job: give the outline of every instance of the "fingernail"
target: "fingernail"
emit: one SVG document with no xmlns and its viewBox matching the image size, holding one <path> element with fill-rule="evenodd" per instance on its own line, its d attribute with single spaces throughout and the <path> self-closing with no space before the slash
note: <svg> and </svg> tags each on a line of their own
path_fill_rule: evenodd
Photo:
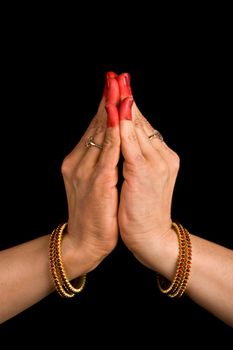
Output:
<svg viewBox="0 0 233 350">
<path fill-rule="evenodd" d="M 117 127 L 115 126 L 119 125 L 119 118 L 118 111 L 115 105 L 109 104 L 105 106 L 105 107 L 107 114 L 107 127 Z"/>
<path fill-rule="evenodd" d="M 123 73 L 118 77 L 118 81 L 120 90 L 120 96 L 121 100 L 123 100 L 128 97 L 130 97 L 132 96 L 132 92 L 130 83 L 131 81 L 130 76 L 131 75 L 127 73 Z"/>
<path fill-rule="evenodd" d="M 134 101 L 132 97 L 130 97 L 125 99 L 121 102 L 119 114 L 120 118 L 120 120 L 132 120 L 132 113 L 131 109 Z"/>
<path fill-rule="evenodd" d="M 130 87 L 131 79 L 130 74 L 128 73 L 126 73 L 125 72 L 123 81 L 125 85 L 126 86 Z"/>
</svg>

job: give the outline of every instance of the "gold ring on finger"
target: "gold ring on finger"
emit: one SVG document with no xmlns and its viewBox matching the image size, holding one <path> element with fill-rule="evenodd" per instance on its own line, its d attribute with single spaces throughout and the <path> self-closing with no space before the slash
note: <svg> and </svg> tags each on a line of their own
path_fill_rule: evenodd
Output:
<svg viewBox="0 0 233 350">
<path fill-rule="evenodd" d="M 154 130 L 153 134 L 149 136 L 148 135 L 149 140 L 152 140 L 154 138 L 158 138 L 161 142 L 165 141 L 163 139 L 163 137 L 159 131 L 158 130 Z"/>
<path fill-rule="evenodd" d="M 92 136 L 90 136 L 87 140 L 85 144 L 85 147 L 89 148 L 92 147 L 92 146 L 102 150 L 103 148 L 103 146 L 98 144 L 94 142 L 94 137 Z"/>
</svg>

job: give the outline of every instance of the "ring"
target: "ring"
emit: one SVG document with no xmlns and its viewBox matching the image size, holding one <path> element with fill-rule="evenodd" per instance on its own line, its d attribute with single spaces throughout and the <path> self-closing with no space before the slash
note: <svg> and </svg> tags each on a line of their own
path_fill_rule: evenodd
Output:
<svg viewBox="0 0 233 350">
<path fill-rule="evenodd" d="M 90 136 L 87 140 L 85 146 L 86 147 L 88 148 L 92 146 L 102 150 L 103 148 L 103 146 L 95 143 L 94 141 L 94 137 L 92 136 Z"/>
<path fill-rule="evenodd" d="M 154 130 L 154 133 L 148 137 L 150 141 L 151 140 L 154 138 L 158 138 L 161 142 L 165 141 L 163 139 L 163 137 L 159 131 L 158 130 Z"/>
</svg>

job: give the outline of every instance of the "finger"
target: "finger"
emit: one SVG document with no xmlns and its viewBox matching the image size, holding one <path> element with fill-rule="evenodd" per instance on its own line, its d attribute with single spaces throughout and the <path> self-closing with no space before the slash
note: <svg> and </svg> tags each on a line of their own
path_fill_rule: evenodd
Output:
<svg viewBox="0 0 233 350">
<path fill-rule="evenodd" d="M 88 138 L 96 133 L 96 131 L 99 133 L 103 127 L 104 123 L 104 122 L 103 118 L 99 115 L 97 114 L 92 120 L 84 134 L 81 138 L 77 145 L 74 148 L 68 155 L 66 158 L 67 162 L 69 162 L 70 165 L 74 167 L 80 162 L 86 153 L 87 151 L 86 145 Z M 105 121 L 106 123 L 106 118 Z"/>
<path fill-rule="evenodd" d="M 121 102 L 119 110 L 120 126 L 121 146 L 123 155 L 126 161 L 130 163 L 135 164 L 136 161 L 142 159 L 143 157 L 141 149 L 138 141 L 136 131 L 135 133 L 135 128 L 132 122 L 132 111 L 133 99 L 132 97 L 128 97 Z"/>
<path fill-rule="evenodd" d="M 143 154 L 144 158 L 148 160 L 153 167 L 155 171 L 161 170 L 161 174 L 163 174 L 165 169 L 169 171 L 167 174 L 171 175 L 172 182 L 170 182 L 171 189 L 173 188 L 175 181 L 179 168 L 179 159 L 178 155 L 163 142 L 157 138 L 156 142 L 159 144 L 153 144 L 154 139 L 150 140 L 144 129 L 141 125 L 137 124 L 135 127 L 136 132 L 139 144 Z"/>
<path fill-rule="evenodd" d="M 112 169 L 116 167 L 118 163 L 120 155 L 120 145 L 119 122 L 119 116 L 117 107 L 113 104 L 108 104 L 107 106 L 106 104 L 107 120 L 107 127 L 104 139 L 102 152 L 100 153 L 99 160 L 98 164 L 102 167 L 108 167 L 112 168 Z"/>
<path fill-rule="evenodd" d="M 158 157 L 160 152 L 159 153 L 160 150 L 153 146 L 150 140 L 149 139 L 147 134 L 144 129 L 143 122 L 144 121 L 139 122 L 138 120 L 137 123 L 134 123 L 135 131 L 140 147 L 145 158 L 151 160 L 149 159 L 154 159 Z"/>
<path fill-rule="evenodd" d="M 107 91 L 105 97 L 105 104 L 112 104 L 116 106 L 118 106 L 120 101 L 120 94 L 119 87 L 117 79 L 113 78 L 108 78 L 106 82 L 107 86 Z"/>
<path fill-rule="evenodd" d="M 124 113 L 120 113 L 120 119 L 122 114 L 125 119 L 132 120 L 133 124 L 134 125 L 140 128 L 146 132 L 150 132 L 148 136 L 152 134 L 154 130 L 149 123 L 145 119 L 135 103 L 135 101 L 132 106 L 132 110 L 128 111 L 127 111 L 127 107 L 123 103 L 121 107 L 122 108 Z M 120 98 L 122 99 L 133 96 L 132 95 L 132 91 L 130 83 L 131 83 L 130 79 L 130 75 L 127 73 L 123 73 L 125 74 L 121 74 L 118 78 L 119 87 L 120 91 Z M 153 149 L 147 139 L 144 143 L 139 142 L 140 147 L 144 154 L 146 153 L 147 155 L 151 153 Z M 146 134 L 142 136 L 144 136 L 144 140 L 146 138 Z M 126 109 L 124 112 L 125 107 Z M 136 131 L 135 134 L 137 135 Z M 142 140 L 142 138 L 139 139 Z M 147 130 L 149 129 L 150 131 Z"/>
<path fill-rule="evenodd" d="M 102 99 L 99 106 L 98 111 L 99 112 L 106 115 L 105 106 L 106 102 L 110 102 L 109 103 L 113 101 L 114 104 L 118 105 L 120 100 L 119 91 L 119 86 L 117 86 L 111 96 L 109 96 L 109 80 L 111 79 L 115 79 L 117 82 L 118 75 L 114 72 L 110 71 L 105 74 L 105 83 L 104 90 L 103 94 Z M 107 100 L 111 99 L 110 100 L 110 101 Z M 118 85 L 118 83 L 116 84 Z"/>
<path fill-rule="evenodd" d="M 108 72 L 107 74 L 106 72 L 105 80 L 104 97 L 105 99 L 104 104 L 104 108 L 106 103 L 118 105 L 120 101 L 120 97 L 119 86 L 117 80 L 117 74 L 113 72 Z M 110 83 L 114 78 L 115 83 L 114 88 L 113 87 L 110 91 L 109 87 Z"/>
<path fill-rule="evenodd" d="M 144 131 L 153 147 L 158 150 L 164 150 L 171 151 L 171 150 L 163 140 L 161 140 L 162 135 L 157 131 L 143 115 L 140 111 L 136 104 L 134 102 L 132 109 L 132 118 L 135 126 L 140 126 Z M 154 135 L 155 134 L 153 138 L 150 136 Z"/>
<path fill-rule="evenodd" d="M 76 166 L 83 158 L 88 150 L 86 146 L 87 141 L 90 136 L 97 137 L 95 141 L 99 142 L 103 142 L 106 125 L 106 119 L 107 117 L 105 109 L 105 95 L 109 100 L 109 96 L 114 99 L 117 93 L 112 93 L 111 88 L 112 84 L 111 81 L 107 83 L 107 78 L 116 74 L 112 72 L 106 74 L 104 93 L 98 108 L 97 115 L 93 118 L 86 131 L 78 143 L 68 156 L 69 164 Z M 119 89 L 117 81 L 116 81 L 113 88 L 118 91 L 119 96 Z"/>
<path fill-rule="evenodd" d="M 121 132 L 122 152 L 125 157 L 125 159 L 133 164 L 138 160 L 147 159 L 151 159 L 159 161 L 161 157 L 160 153 L 155 150 L 152 145 L 144 129 L 143 125 L 145 122 L 141 115 L 133 123 L 132 118 L 132 113 L 135 103 L 132 104 L 132 98 L 126 98 L 121 104 L 119 113 L 120 121 L 128 121 L 128 124 L 125 123 L 127 122 L 121 123 Z"/>
<path fill-rule="evenodd" d="M 128 97 L 132 97 L 133 96 L 132 92 L 131 83 L 131 78 L 129 73 L 123 73 L 118 77 L 118 81 L 120 93 L 120 99 L 123 100 Z M 140 118 L 140 119 L 143 117 L 135 102 L 135 100 L 132 107 L 132 117 L 133 123 L 135 119 Z"/>
<path fill-rule="evenodd" d="M 112 78 L 109 78 L 107 82 L 106 102 L 110 105 L 116 106 L 119 100 L 119 89 L 117 80 Z M 103 111 L 101 110 L 102 115 L 104 114 L 105 117 L 101 119 L 101 123 L 100 124 L 92 135 L 89 135 L 89 137 L 93 137 L 93 142 L 101 147 L 103 147 L 103 143 L 104 143 L 107 124 L 106 119 L 107 121 L 107 115 L 105 110 Z M 82 160 L 84 167 L 86 163 L 87 165 L 88 163 L 89 167 L 94 167 L 97 162 L 100 155 L 101 150 L 97 147 L 92 146 L 87 149 L 87 152 L 85 156 L 85 159 Z M 114 111 L 114 117 L 118 118 L 118 125 L 119 123 L 118 112 L 116 116 Z M 108 122 L 109 124 L 109 120 L 108 118 Z"/>
<path fill-rule="evenodd" d="M 114 72 L 112 71 L 110 71 L 106 73 L 106 76 L 108 79 L 112 78 L 116 78 L 117 80 L 118 75 Z"/>
<path fill-rule="evenodd" d="M 153 132 L 153 128 L 149 122 L 143 115 L 139 109 L 136 103 L 134 102 L 132 109 L 132 119 L 135 124 L 138 120 L 141 121 L 146 122 L 144 123 L 148 124 L 148 126 Z"/>
<path fill-rule="evenodd" d="M 134 102 L 132 106 L 132 110 L 122 114 L 127 118 L 131 119 L 136 127 L 135 134 L 137 135 L 140 147 L 143 154 L 149 157 L 153 156 L 153 160 L 159 154 L 155 155 L 155 150 L 159 151 L 161 155 L 164 154 L 164 157 L 166 157 L 168 153 L 173 154 L 174 152 L 163 142 L 158 138 L 160 137 L 155 137 L 151 140 L 148 138 L 153 134 L 155 130 L 148 121 L 143 115 L 140 111 L 135 102 Z M 132 93 L 130 75 L 127 73 L 122 73 L 118 78 L 119 87 L 120 91 L 120 98 L 121 100 L 127 97 L 131 97 Z"/>
<path fill-rule="evenodd" d="M 131 80 L 130 74 L 126 73 L 122 73 L 118 78 L 118 81 L 120 93 L 120 99 L 121 101 L 128 97 L 132 97 Z"/>
<path fill-rule="evenodd" d="M 134 120 L 135 130 L 137 135 L 138 141 L 142 150 L 142 152 L 145 158 L 154 162 L 155 160 L 158 165 L 158 160 L 164 159 L 168 165 L 174 163 L 178 157 L 176 153 L 166 145 L 166 143 L 160 139 L 160 136 L 156 136 L 151 139 L 149 137 L 153 135 L 158 132 L 158 131 L 153 128 L 150 124 L 145 117 L 140 117 L 142 118 Z"/>
<path fill-rule="evenodd" d="M 154 148 L 148 137 L 147 133 L 146 133 L 144 128 L 145 120 L 144 120 L 141 115 L 140 118 L 136 118 L 132 123 L 139 147 L 140 147 L 142 156 L 143 156 L 144 160 L 155 161 L 158 163 L 161 159 L 162 154 L 158 150 Z M 132 107 L 132 112 L 135 105 L 135 102 Z M 154 130 L 153 127 L 152 130 Z"/>
<path fill-rule="evenodd" d="M 143 129 L 148 139 L 150 144 L 152 145 L 154 149 L 159 150 L 165 157 L 167 153 L 171 155 L 175 153 L 174 152 L 166 143 L 163 138 L 163 137 L 159 131 L 152 127 L 152 126 L 145 117 L 142 117 Z"/>
</svg>

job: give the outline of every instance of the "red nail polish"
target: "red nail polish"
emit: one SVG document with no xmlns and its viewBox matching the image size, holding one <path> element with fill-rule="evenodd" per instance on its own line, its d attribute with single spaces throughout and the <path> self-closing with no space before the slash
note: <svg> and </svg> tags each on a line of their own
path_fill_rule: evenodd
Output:
<svg viewBox="0 0 233 350">
<path fill-rule="evenodd" d="M 120 91 L 120 96 L 121 100 L 123 100 L 128 97 L 132 97 L 132 92 L 130 82 L 130 75 L 127 73 L 123 73 L 125 74 L 121 74 L 118 78 L 119 87 Z"/>
<path fill-rule="evenodd" d="M 105 106 L 105 107 L 107 114 L 107 127 L 117 127 L 115 126 L 119 125 L 119 118 L 118 111 L 116 106 L 112 104 L 109 104 Z"/>
<path fill-rule="evenodd" d="M 119 116 L 120 120 L 132 120 L 132 113 L 131 109 L 134 101 L 132 97 L 127 97 L 129 98 L 125 98 L 121 103 L 119 110 Z"/>
<path fill-rule="evenodd" d="M 125 85 L 129 87 L 130 87 L 131 79 L 130 74 L 129 73 L 125 73 L 124 76 L 123 80 Z"/>
</svg>

